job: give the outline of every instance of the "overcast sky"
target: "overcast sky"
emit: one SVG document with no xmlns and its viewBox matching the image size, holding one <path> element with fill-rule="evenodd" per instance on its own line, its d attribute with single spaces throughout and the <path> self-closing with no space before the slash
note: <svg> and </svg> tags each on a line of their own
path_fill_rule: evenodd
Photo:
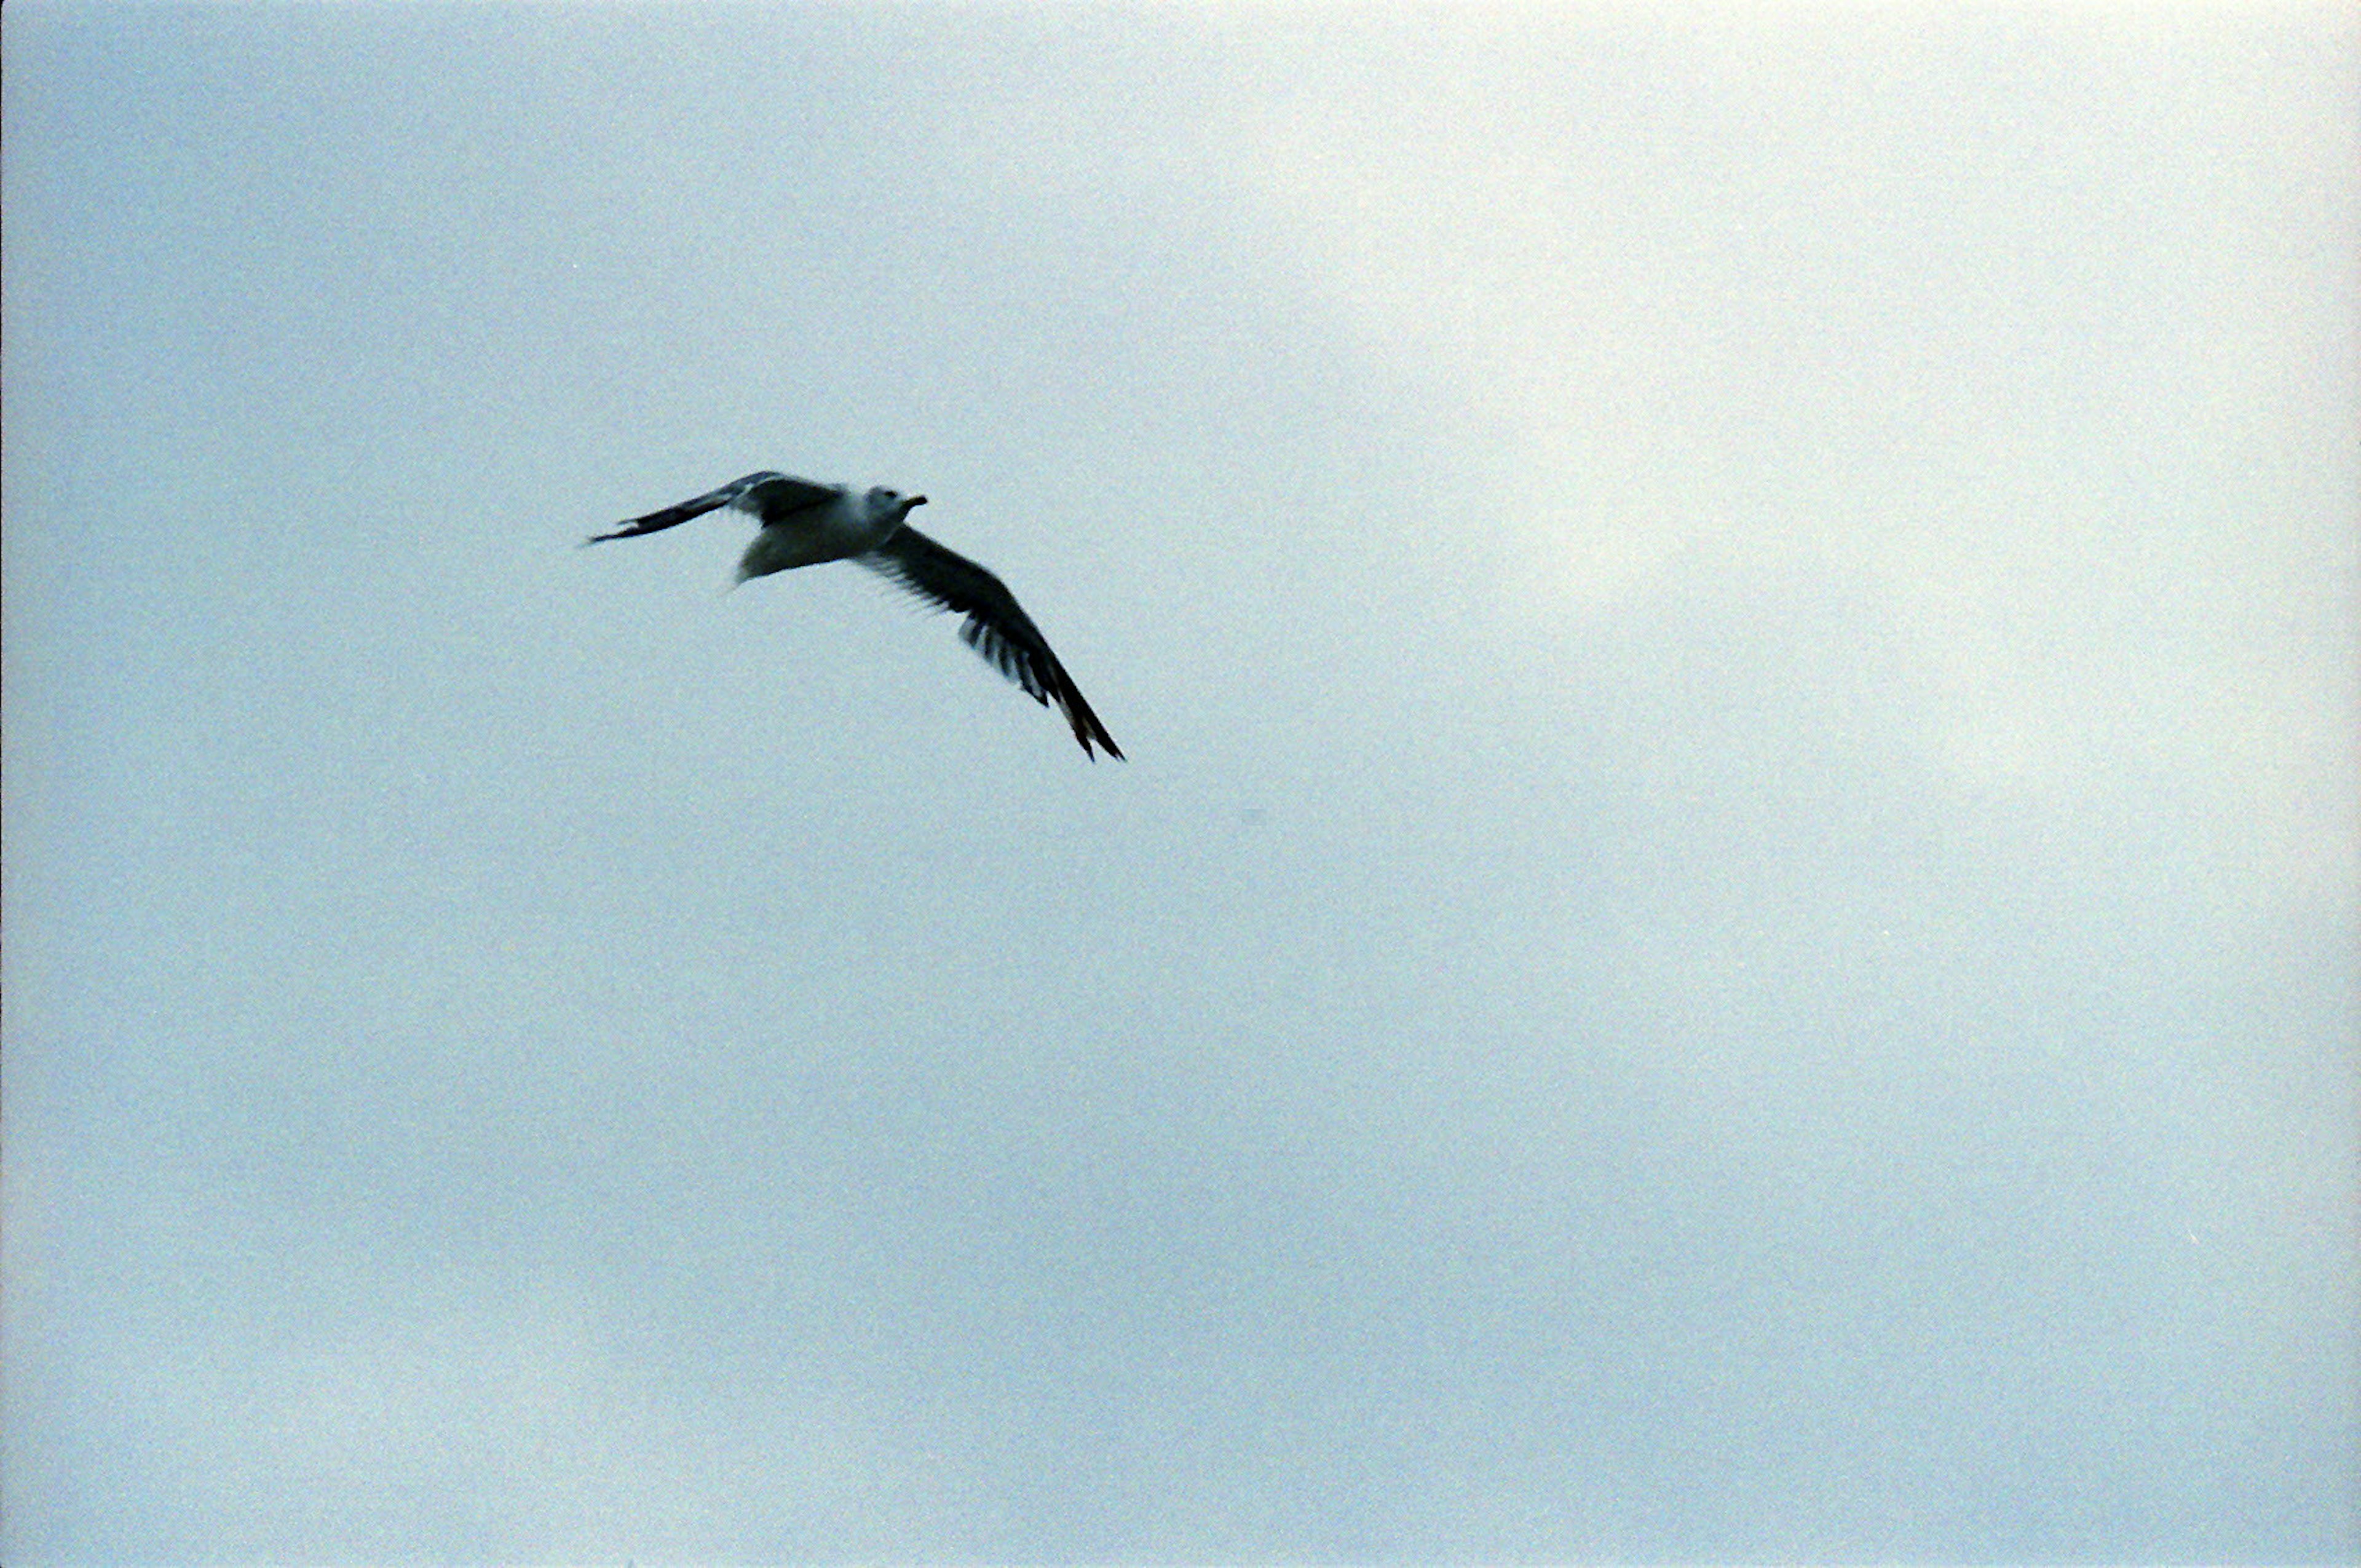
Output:
<svg viewBox="0 0 2361 1568">
<path fill-rule="evenodd" d="M 230 1562 L 2342 1560 L 2361 1552 L 2361 838 L 2356 673 L 2361 28 L 2350 8 L 2083 13 L 69 6 L 16 0 L 5 11 L 5 1525 L 8 1564 Z M 760 467 L 927 492 L 920 526 L 1007 579 L 1132 760 L 1101 762 L 905 598 L 848 565 L 725 587 L 748 529 L 735 515 L 581 552 L 584 534 Z"/>
</svg>

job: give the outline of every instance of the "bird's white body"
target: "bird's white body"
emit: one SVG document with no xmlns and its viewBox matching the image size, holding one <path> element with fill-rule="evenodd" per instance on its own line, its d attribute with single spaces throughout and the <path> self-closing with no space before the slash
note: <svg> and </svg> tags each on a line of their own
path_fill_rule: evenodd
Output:
<svg viewBox="0 0 2361 1568">
<path fill-rule="evenodd" d="M 790 511 L 758 510 L 763 524 L 742 555 L 737 573 L 738 582 L 815 564 L 859 557 L 879 547 L 902 526 L 908 511 L 925 498 L 906 498 L 882 487 L 860 492 L 843 485 L 831 501 Z M 760 486 L 745 499 L 759 503 Z"/>
</svg>

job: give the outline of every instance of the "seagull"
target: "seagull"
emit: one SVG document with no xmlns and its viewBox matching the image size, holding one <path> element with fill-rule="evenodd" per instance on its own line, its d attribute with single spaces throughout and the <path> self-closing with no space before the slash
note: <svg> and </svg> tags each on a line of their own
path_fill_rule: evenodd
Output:
<svg viewBox="0 0 2361 1568">
<path fill-rule="evenodd" d="M 762 525 L 737 567 L 737 582 L 807 565 L 850 558 L 939 608 L 965 614 L 961 638 L 1045 707 L 1054 702 L 1093 762 L 1095 746 L 1118 761 L 1124 756 L 1036 626 L 996 575 L 937 543 L 906 523 L 906 514 L 928 499 L 879 486 L 859 492 L 846 485 L 820 483 L 762 470 L 673 506 L 631 520 L 585 541 L 586 544 L 661 532 L 724 507 L 752 514 Z"/>
</svg>

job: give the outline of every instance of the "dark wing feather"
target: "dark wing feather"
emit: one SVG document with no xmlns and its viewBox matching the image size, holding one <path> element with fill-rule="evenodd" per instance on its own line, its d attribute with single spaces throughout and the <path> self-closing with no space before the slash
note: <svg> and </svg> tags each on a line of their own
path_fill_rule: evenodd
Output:
<svg viewBox="0 0 2361 1568">
<path fill-rule="evenodd" d="M 786 479 L 773 470 L 750 474 L 705 494 L 655 512 L 624 521 L 609 532 L 592 536 L 586 543 L 645 534 L 671 528 L 707 513 L 739 501 L 747 492 L 770 481 Z M 793 485 L 802 481 L 785 480 Z"/>
<path fill-rule="evenodd" d="M 818 483 L 774 473 L 747 477 L 754 483 L 738 482 L 745 488 L 729 503 L 755 515 L 765 527 L 797 511 L 832 504 L 843 496 L 845 487 Z"/>
<path fill-rule="evenodd" d="M 877 548 L 859 557 L 860 562 L 914 593 L 967 617 L 960 635 L 989 663 L 1045 707 L 1055 702 L 1087 755 L 1095 760 L 1094 745 L 1119 761 L 1124 756 L 1036 627 L 1004 584 L 990 571 L 946 548 L 906 524 Z"/>
</svg>

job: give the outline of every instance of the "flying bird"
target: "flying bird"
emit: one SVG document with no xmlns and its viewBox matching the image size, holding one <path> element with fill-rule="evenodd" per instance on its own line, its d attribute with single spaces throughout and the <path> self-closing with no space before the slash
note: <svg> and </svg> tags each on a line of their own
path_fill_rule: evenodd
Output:
<svg viewBox="0 0 2361 1568">
<path fill-rule="evenodd" d="M 928 499 L 879 486 L 863 491 L 765 471 L 750 474 L 698 497 L 627 521 L 586 541 L 587 544 L 660 532 L 726 506 L 754 516 L 761 526 L 737 567 L 738 582 L 793 568 L 843 559 L 854 560 L 939 608 L 965 614 L 960 636 L 989 663 L 1045 707 L 1055 703 L 1087 755 L 1095 761 L 1094 746 L 1119 761 L 1124 756 L 1027 614 L 996 576 L 907 525 L 906 514 Z"/>
</svg>

